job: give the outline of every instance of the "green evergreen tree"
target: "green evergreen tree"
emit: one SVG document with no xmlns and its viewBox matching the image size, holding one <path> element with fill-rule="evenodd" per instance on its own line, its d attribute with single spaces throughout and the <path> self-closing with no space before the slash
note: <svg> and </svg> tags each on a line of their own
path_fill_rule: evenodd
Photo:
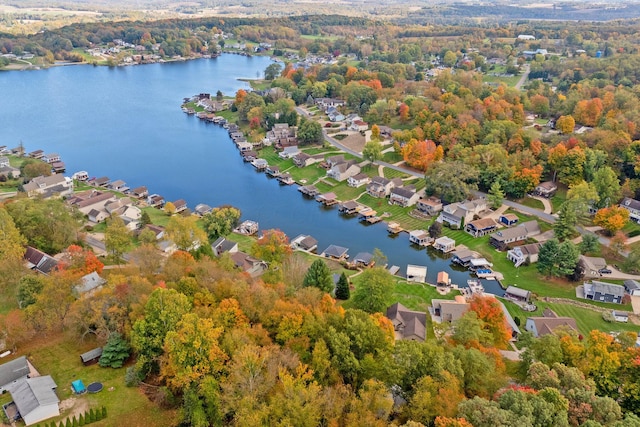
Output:
<svg viewBox="0 0 640 427">
<path fill-rule="evenodd" d="M 575 226 L 577 222 L 577 217 L 575 205 L 569 201 L 562 204 L 558 213 L 558 217 L 554 225 L 554 235 L 559 241 L 563 241 L 575 234 Z"/>
<path fill-rule="evenodd" d="M 322 259 L 316 259 L 310 267 L 305 276 L 303 282 L 303 286 L 307 287 L 311 286 L 316 287 L 322 291 L 328 293 L 332 291 L 334 286 L 332 276 L 328 267 Z"/>
<path fill-rule="evenodd" d="M 120 333 L 114 332 L 109 337 L 99 361 L 99 366 L 104 367 L 119 368 L 123 366 L 124 362 L 130 355 L 130 345 Z"/>
<path fill-rule="evenodd" d="M 82 412 L 79 416 L 79 418 L 78 423 L 79 427 L 83 427 L 85 424 L 84 414 L 83 416 Z"/>
<path fill-rule="evenodd" d="M 90 423 L 92 423 L 96 421 L 95 416 L 95 414 L 92 408 L 91 408 L 89 412 L 89 418 L 88 416 L 89 422 Z"/>
<path fill-rule="evenodd" d="M 340 276 L 336 287 L 335 296 L 337 299 L 344 300 L 348 300 L 350 297 L 350 290 L 348 280 L 344 272 Z"/>
<path fill-rule="evenodd" d="M 72 427 L 71 419 L 69 418 L 66 419 L 65 427 Z"/>
<path fill-rule="evenodd" d="M 107 410 L 106 406 L 103 406 L 102 409 L 102 419 L 105 419 L 107 416 Z"/>
<path fill-rule="evenodd" d="M 58 427 L 65 427 L 65 425 L 63 421 L 60 421 Z"/>
<path fill-rule="evenodd" d="M 504 198 L 504 192 L 501 185 L 499 181 L 494 181 L 489 190 L 487 199 L 489 202 L 492 209 L 498 209 L 502 205 Z"/>
<path fill-rule="evenodd" d="M 72 423 L 72 427 L 78 427 L 78 421 L 76 417 L 74 416 Z"/>
</svg>

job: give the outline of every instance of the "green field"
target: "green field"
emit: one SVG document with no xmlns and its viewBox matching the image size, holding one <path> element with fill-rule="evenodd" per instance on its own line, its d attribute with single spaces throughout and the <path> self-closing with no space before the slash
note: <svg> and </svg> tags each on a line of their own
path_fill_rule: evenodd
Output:
<svg viewBox="0 0 640 427">
<path fill-rule="evenodd" d="M 543 211 L 544 207 L 543 203 L 539 200 L 528 197 L 524 197 L 524 198 L 517 200 L 517 202 L 525 206 L 526 206 Z"/>
</svg>

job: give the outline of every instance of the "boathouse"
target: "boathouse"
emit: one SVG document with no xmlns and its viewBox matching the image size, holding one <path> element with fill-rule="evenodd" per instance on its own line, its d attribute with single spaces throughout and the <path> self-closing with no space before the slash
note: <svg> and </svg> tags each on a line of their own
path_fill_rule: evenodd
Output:
<svg viewBox="0 0 640 427">
<path fill-rule="evenodd" d="M 410 242 L 419 246 L 426 246 L 433 241 L 433 240 L 425 230 L 412 230 L 409 234 L 409 240 Z"/>
<path fill-rule="evenodd" d="M 446 253 L 453 251 L 455 248 L 455 240 L 445 236 L 444 236 L 435 240 L 433 246 L 434 248 L 443 252 Z"/>
<path fill-rule="evenodd" d="M 422 283 L 426 283 L 427 270 L 427 266 L 421 266 L 409 264 L 408 263 L 406 273 L 406 277 L 408 282 Z"/>
<path fill-rule="evenodd" d="M 322 253 L 322 256 L 339 260 L 344 260 L 348 258 L 347 251 L 348 253 L 348 248 L 346 248 L 332 244 L 325 249 Z"/>
</svg>

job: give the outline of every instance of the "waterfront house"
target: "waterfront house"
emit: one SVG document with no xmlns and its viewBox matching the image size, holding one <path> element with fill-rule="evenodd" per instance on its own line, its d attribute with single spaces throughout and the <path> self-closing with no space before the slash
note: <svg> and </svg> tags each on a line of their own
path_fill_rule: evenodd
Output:
<svg viewBox="0 0 640 427">
<path fill-rule="evenodd" d="M 528 244 L 514 247 L 514 248 L 507 251 L 507 258 L 514 263 L 514 267 L 518 267 L 524 264 L 530 264 L 534 263 L 538 261 L 539 252 L 541 244 L 539 243 L 531 243 L 533 244 Z"/>
<path fill-rule="evenodd" d="M 48 153 L 50 154 L 46 154 L 41 157 L 41 160 L 49 164 L 53 164 L 52 163 L 61 161 L 61 158 L 59 154 L 55 153 Z"/>
<path fill-rule="evenodd" d="M 635 222 L 640 223 L 640 201 L 631 198 L 625 197 L 620 204 L 620 208 L 621 207 L 629 211 L 629 216 L 631 220 Z"/>
<path fill-rule="evenodd" d="M 625 280 L 624 282 L 624 286 L 627 293 L 632 296 L 636 296 L 640 295 L 640 284 L 637 280 L 633 280 L 629 279 L 631 280 Z"/>
<path fill-rule="evenodd" d="M 238 142 L 237 145 L 238 148 L 241 154 L 246 152 L 253 151 L 253 144 L 252 144 L 248 142 L 244 141 L 242 142 Z"/>
<path fill-rule="evenodd" d="M 314 186 L 313 185 L 310 185 L 306 186 L 302 186 L 298 187 L 298 191 L 299 191 L 304 195 L 311 198 L 314 198 L 320 194 L 319 190 Z"/>
<path fill-rule="evenodd" d="M 558 189 L 557 185 L 551 181 L 546 181 L 541 183 L 536 186 L 533 192 L 535 195 L 543 197 L 548 198 L 552 197 Z"/>
<path fill-rule="evenodd" d="M 408 282 L 425 283 L 427 274 L 427 267 L 423 266 L 408 264 L 406 271 L 406 278 Z"/>
<path fill-rule="evenodd" d="M 280 170 L 279 166 L 275 165 L 268 165 L 266 169 L 266 174 L 273 177 L 276 177 L 280 175 Z"/>
<path fill-rule="evenodd" d="M 248 235 L 252 235 L 258 232 L 259 228 L 259 226 L 258 222 L 250 220 L 245 220 L 234 231 L 240 234 Z"/>
<path fill-rule="evenodd" d="M 317 248 L 318 241 L 311 236 L 307 235 L 300 235 L 291 240 L 291 246 L 293 249 L 297 249 L 309 252 L 314 252 Z"/>
<path fill-rule="evenodd" d="M 295 155 L 292 158 L 295 165 L 300 168 L 304 167 L 309 166 L 314 163 L 315 163 L 315 159 L 306 153 L 302 152 L 300 152 Z"/>
<path fill-rule="evenodd" d="M 88 172 L 86 171 L 78 171 L 72 175 L 72 179 L 75 180 L 82 181 L 86 181 L 89 177 Z"/>
<path fill-rule="evenodd" d="M 141 187 L 137 187 L 130 191 L 130 193 L 133 197 L 140 198 L 146 198 L 149 194 L 148 190 L 146 186 L 139 186 Z"/>
<path fill-rule="evenodd" d="M 374 262 L 372 254 L 367 252 L 360 252 L 353 258 L 353 262 L 356 267 L 360 267 L 362 268 L 371 266 Z"/>
<path fill-rule="evenodd" d="M 400 340 L 425 341 L 426 337 L 426 313 L 410 310 L 398 302 L 387 308 L 386 317 L 393 323 L 395 339 Z"/>
<path fill-rule="evenodd" d="M 108 185 L 108 189 L 109 188 L 116 191 L 123 192 L 128 191 L 129 187 L 126 186 L 126 182 L 122 180 L 115 180 Z"/>
<path fill-rule="evenodd" d="M 179 199 L 175 201 L 174 200 L 173 204 L 175 208 L 175 213 L 179 213 L 184 211 L 187 210 L 187 202 L 183 199 Z"/>
<path fill-rule="evenodd" d="M 430 237 L 428 233 L 424 230 L 412 230 L 409 234 L 409 240 L 410 242 L 419 246 L 426 246 L 431 243 L 434 239 Z"/>
<path fill-rule="evenodd" d="M 348 257 L 348 249 L 337 245 L 332 244 L 327 247 L 321 254 L 322 256 L 339 260 L 346 260 Z"/>
<path fill-rule="evenodd" d="M 291 185 L 295 183 L 294 179 L 292 177 L 289 173 L 285 173 L 281 174 L 276 178 L 279 183 L 283 185 Z"/>
<path fill-rule="evenodd" d="M 215 256 L 217 257 L 221 256 L 224 252 L 234 253 L 239 250 L 237 243 L 224 237 L 220 237 L 214 241 L 211 245 L 212 250 Z"/>
<path fill-rule="evenodd" d="M 529 317 L 526 319 L 525 330 L 529 331 L 536 338 L 555 333 L 554 331 L 558 328 L 572 330 L 576 332 L 578 331 L 576 320 L 570 317 L 562 317 L 557 315 L 553 310 L 546 308 L 543 312 L 543 316 Z"/>
<path fill-rule="evenodd" d="M 28 379 L 30 372 L 29 363 L 24 355 L 0 365 L 0 393 L 3 393 L 7 391 L 7 387 L 22 380 Z"/>
<path fill-rule="evenodd" d="M 531 296 L 531 292 L 527 290 L 513 286 L 508 286 L 505 292 L 504 298 L 517 302 L 524 302 L 529 303 Z"/>
<path fill-rule="evenodd" d="M 28 156 L 35 159 L 42 159 L 42 158 L 44 155 L 44 151 L 42 150 L 36 150 L 34 151 L 29 153 Z"/>
<path fill-rule="evenodd" d="M 475 237 L 481 237 L 492 232 L 496 230 L 498 225 L 492 218 L 482 218 L 469 222 L 465 227 L 465 231 Z"/>
<path fill-rule="evenodd" d="M 455 240 L 445 236 L 439 238 L 434 241 L 433 246 L 435 249 L 443 252 L 446 253 L 453 251 L 455 248 Z"/>
<path fill-rule="evenodd" d="M 451 284 L 451 280 L 448 273 L 444 271 L 440 271 L 437 275 L 436 285 L 439 286 L 448 286 Z"/>
<path fill-rule="evenodd" d="M 515 243 L 522 242 L 529 238 L 539 235 L 541 231 L 540 227 L 537 221 L 533 220 L 518 225 L 514 227 L 501 230 L 491 235 L 490 240 L 490 244 L 499 250 L 506 250 L 511 245 Z"/>
<path fill-rule="evenodd" d="M 351 160 L 340 163 L 334 164 L 327 172 L 327 176 L 341 182 L 346 180 L 350 177 L 357 175 L 361 170 L 360 166 L 356 162 L 355 160 Z"/>
<path fill-rule="evenodd" d="M 44 275 L 48 275 L 58 267 L 58 261 L 49 255 L 37 249 L 30 246 L 27 246 L 25 253 L 23 257 L 25 264 L 28 269 L 36 271 L 36 272 Z"/>
<path fill-rule="evenodd" d="M 370 177 L 364 173 L 359 173 L 355 175 L 348 178 L 347 181 L 348 186 L 356 188 L 369 183 L 370 181 Z"/>
<path fill-rule="evenodd" d="M 454 322 L 460 319 L 470 308 L 470 304 L 466 302 L 465 298 L 461 295 L 457 295 L 454 300 L 433 299 L 431 302 L 431 311 L 437 322 Z"/>
<path fill-rule="evenodd" d="M 396 187 L 392 188 L 390 192 L 390 196 L 389 203 L 394 205 L 398 205 L 404 207 L 412 206 L 416 204 L 420 197 L 413 186 L 409 185 L 410 186 Z"/>
<path fill-rule="evenodd" d="M 371 177 L 371 181 L 367 186 L 367 192 L 370 196 L 378 198 L 383 198 L 390 195 L 391 190 L 396 186 L 402 186 L 402 180 L 398 179 L 390 180 L 386 178 L 377 176 L 372 178 Z"/>
<path fill-rule="evenodd" d="M 75 194 L 66 200 L 67 204 L 76 208 L 84 215 L 88 215 L 92 210 L 101 211 L 106 211 L 106 207 L 108 203 L 117 201 L 117 197 L 112 193 L 93 190 L 89 190 L 84 192 Z M 109 212 L 105 212 L 108 218 Z"/>
<path fill-rule="evenodd" d="M 56 161 L 56 162 L 51 163 L 51 165 L 53 173 L 64 173 L 66 170 L 66 166 L 64 162 L 60 161 Z"/>
<path fill-rule="evenodd" d="M 196 205 L 194 209 L 195 214 L 201 217 L 209 213 L 213 210 L 211 206 L 204 204 L 200 204 Z"/>
<path fill-rule="evenodd" d="M 152 207 L 161 208 L 164 206 L 165 202 L 164 198 L 161 196 L 157 194 L 153 194 L 149 196 L 148 195 L 147 201 L 148 205 Z"/>
<path fill-rule="evenodd" d="M 596 301 L 622 304 L 621 303 L 625 293 L 625 286 L 597 281 L 590 282 L 584 282 L 583 286 L 584 298 Z"/>
<path fill-rule="evenodd" d="M 357 213 L 363 207 L 359 203 L 353 200 L 352 200 L 341 203 L 339 207 L 339 212 L 340 212 L 346 215 L 352 215 Z"/>
<path fill-rule="evenodd" d="M 515 225 L 519 220 L 518 216 L 514 214 L 510 213 L 506 213 L 508 214 L 504 214 L 500 215 L 499 220 L 498 222 L 508 227 Z"/>
<path fill-rule="evenodd" d="M 473 220 L 474 216 L 481 216 L 481 213 L 487 211 L 486 201 L 483 199 L 475 199 L 470 201 L 454 203 L 444 206 L 437 220 L 438 222 L 447 224 L 452 228 L 457 229 L 461 228 L 463 224 L 466 224 Z"/>
<path fill-rule="evenodd" d="M 417 201 L 416 207 L 419 212 L 432 216 L 437 215 L 443 209 L 443 205 L 441 200 L 435 197 L 430 197 L 428 198 L 422 198 Z"/>
<path fill-rule="evenodd" d="M 58 197 L 62 197 L 73 193 L 73 180 L 58 174 L 54 174 L 50 176 L 39 176 L 34 178 L 28 183 L 23 185 L 23 188 L 29 197 L 42 196 L 43 198 Z"/>
<path fill-rule="evenodd" d="M 110 180 L 108 177 L 104 176 L 104 177 L 97 178 L 89 181 L 89 184 L 93 185 L 97 187 L 107 187 L 110 182 Z"/>
<path fill-rule="evenodd" d="M 283 159 L 287 159 L 291 158 L 300 153 L 300 151 L 297 146 L 287 146 L 289 147 L 285 147 L 282 151 L 278 153 L 278 156 Z"/>
<path fill-rule="evenodd" d="M 332 192 L 328 192 L 320 195 L 316 197 L 316 201 L 320 202 L 326 206 L 331 206 L 339 202 L 336 194 Z"/>
</svg>

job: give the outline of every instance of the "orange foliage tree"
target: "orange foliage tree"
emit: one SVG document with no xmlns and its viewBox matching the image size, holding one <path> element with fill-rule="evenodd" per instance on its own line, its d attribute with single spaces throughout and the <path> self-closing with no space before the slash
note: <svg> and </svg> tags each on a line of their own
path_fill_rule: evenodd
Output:
<svg viewBox="0 0 640 427">
<path fill-rule="evenodd" d="M 93 272 L 102 273 L 104 265 L 91 250 L 85 249 L 77 245 L 70 245 L 67 249 L 63 260 L 61 264 L 59 264 L 58 268 L 68 269 L 85 275 Z"/>
<path fill-rule="evenodd" d="M 594 220 L 594 224 L 602 227 L 611 235 L 623 228 L 629 219 L 629 211 L 624 208 L 617 206 L 613 206 L 601 209 L 597 211 Z"/>
<path fill-rule="evenodd" d="M 403 123 L 407 123 L 409 119 L 409 106 L 404 103 L 403 103 L 399 106 L 398 110 L 400 121 Z"/>
<path fill-rule="evenodd" d="M 420 140 L 412 139 L 402 147 L 402 154 L 405 161 L 408 165 L 417 169 L 424 171 L 434 162 L 439 161 L 443 158 L 444 153 L 441 146 L 436 146 L 434 142 L 430 140 Z"/>
<path fill-rule="evenodd" d="M 274 229 L 264 231 L 262 236 L 252 245 L 252 254 L 258 258 L 268 262 L 276 262 L 281 263 L 287 255 L 288 255 L 292 252 L 287 235 L 280 230 Z"/>
<path fill-rule="evenodd" d="M 492 297 L 475 296 L 470 303 L 470 310 L 476 312 L 477 316 L 483 323 L 483 329 L 489 333 L 493 338 L 494 344 L 496 348 L 505 348 L 511 336 L 511 332 L 508 327 L 506 321 L 500 302 L 496 298 Z"/>
</svg>

